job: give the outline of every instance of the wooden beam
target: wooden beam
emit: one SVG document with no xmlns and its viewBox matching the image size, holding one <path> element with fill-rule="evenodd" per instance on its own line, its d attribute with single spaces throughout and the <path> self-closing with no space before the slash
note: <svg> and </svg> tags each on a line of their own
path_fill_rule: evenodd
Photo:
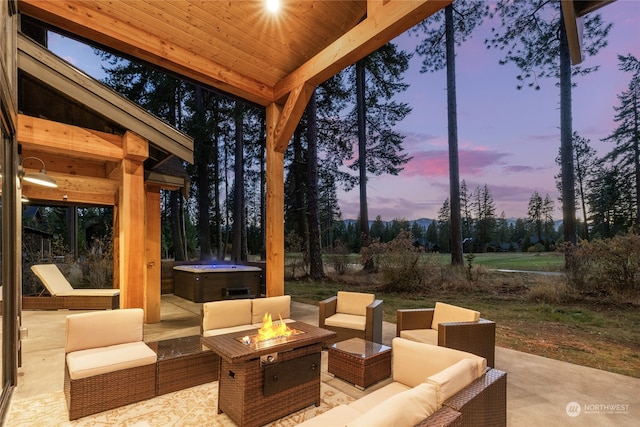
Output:
<svg viewBox="0 0 640 427">
<path fill-rule="evenodd" d="M 26 149 L 37 150 L 43 152 L 57 154 L 64 153 L 69 156 L 80 158 L 119 161 L 123 156 L 123 149 L 116 142 L 120 137 L 94 131 L 90 131 L 79 127 L 66 124 L 19 114 L 17 135 L 18 141 Z"/>
<path fill-rule="evenodd" d="M 161 319 L 161 206 L 160 187 L 155 185 L 146 185 L 145 220 L 145 245 L 146 277 L 144 301 L 145 323 L 158 323 Z"/>
<path fill-rule="evenodd" d="M 127 131 L 123 137 L 123 156 L 122 158 L 135 161 L 142 162 L 146 160 L 149 156 L 149 145 L 148 141 L 131 131 Z"/>
<path fill-rule="evenodd" d="M 575 12 L 573 0 L 562 0 L 561 3 L 563 18 L 566 31 L 572 65 L 579 65 L 582 61 L 582 54 L 581 50 L 582 46 L 582 39 L 583 23 L 582 18 L 577 17 Z"/>
<path fill-rule="evenodd" d="M 279 106 L 271 103 L 266 109 L 266 123 L 267 127 L 266 144 L 266 266 L 266 296 L 278 296 L 284 294 L 284 154 L 276 149 L 275 130 L 281 119 L 281 112 Z"/>
<path fill-rule="evenodd" d="M 307 84 L 302 84 L 294 89 L 289 95 L 286 102 L 279 115 L 279 119 L 274 132 L 274 146 L 276 151 L 284 153 L 293 134 L 305 110 L 309 100 L 314 91 L 314 87 Z"/>
<path fill-rule="evenodd" d="M 389 41 L 451 3 L 454 0 L 422 0 L 418 1 L 396 0 L 391 0 L 386 3 L 372 8 L 372 14 L 368 14 L 367 18 L 293 72 L 274 87 L 274 100 L 278 102 L 283 99 L 296 88 L 305 83 L 315 86 L 320 84 L 348 66 L 356 62 L 382 46 Z"/>
</svg>

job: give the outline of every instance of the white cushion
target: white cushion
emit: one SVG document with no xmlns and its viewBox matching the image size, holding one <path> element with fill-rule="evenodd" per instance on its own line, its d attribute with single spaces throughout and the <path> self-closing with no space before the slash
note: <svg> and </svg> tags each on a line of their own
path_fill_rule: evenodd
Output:
<svg viewBox="0 0 640 427">
<path fill-rule="evenodd" d="M 263 322 L 263 318 L 266 313 L 269 313 L 272 317 L 273 322 L 280 319 L 278 318 L 286 319 L 291 317 L 290 315 L 291 295 L 283 295 L 285 296 L 280 296 L 252 299 L 252 316 L 251 323 L 255 324 Z"/>
<path fill-rule="evenodd" d="M 357 418 L 363 414 L 347 405 L 339 405 L 334 407 L 328 411 L 314 417 L 302 423 L 296 425 L 299 427 L 344 427 L 349 422 Z"/>
<path fill-rule="evenodd" d="M 31 266 L 32 271 L 41 281 L 51 296 L 116 296 L 120 294 L 120 289 L 74 289 L 55 264 L 42 264 Z"/>
<path fill-rule="evenodd" d="M 361 413 L 365 413 L 374 408 L 391 397 L 411 389 L 410 387 L 398 382 L 392 382 L 363 396 L 357 400 L 348 405 L 356 409 Z"/>
<path fill-rule="evenodd" d="M 337 313 L 331 316 L 330 316 L 325 319 L 325 326 L 329 326 L 336 327 L 352 329 L 357 330 L 364 331 L 366 327 L 366 317 L 364 316 L 349 314 Z"/>
<path fill-rule="evenodd" d="M 437 393 L 437 398 L 439 407 L 447 400 L 478 378 L 477 361 L 471 359 L 465 358 L 451 366 L 427 378 L 426 382 L 434 385 Z"/>
<path fill-rule="evenodd" d="M 138 308 L 100 311 L 68 315 L 66 319 L 66 336 L 65 353 L 81 350 L 139 341 L 143 341 L 143 321 L 144 311 Z"/>
<path fill-rule="evenodd" d="M 201 334 L 205 337 L 221 335 L 229 333 L 245 331 L 251 331 L 247 334 L 256 334 L 259 326 L 248 324 L 244 325 L 241 325 L 224 328 L 206 330 Z"/>
<path fill-rule="evenodd" d="M 431 328 L 437 330 L 439 323 L 462 322 L 469 322 L 478 321 L 480 316 L 480 312 L 460 307 L 440 302 L 436 302 L 432 321 Z"/>
<path fill-rule="evenodd" d="M 352 421 L 347 423 L 347 427 L 387 427 L 391 426 L 396 427 L 412 427 L 435 412 L 438 408 L 436 396 L 436 389 L 432 384 L 422 383 L 415 387 L 391 397 L 379 405 Z"/>
<path fill-rule="evenodd" d="M 339 313 L 366 316 L 366 312 L 367 306 L 374 302 L 375 298 L 374 294 L 354 292 L 338 291 L 337 294 L 337 299 L 336 312 Z"/>
<path fill-rule="evenodd" d="M 225 328 L 243 325 L 250 325 L 252 320 L 251 311 L 252 303 L 251 299 L 240 299 L 236 300 L 232 300 L 216 301 L 204 303 L 202 307 L 203 311 L 203 331 L 207 331 L 213 329 Z"/>
<path fill-rule="evenodd" d="M 403 338 L 418 342 L 430 344 L 434 345 L 438 345 L 438 331 L 434 329 L 413 329 L 411 330 L 402 330 L 400 333 L 400 337 Z"/>
<path fill-rule="evenodd" d="M 402 338 L 397 337 L 392 340 L 393 357 L 392 360 L 392 372 L 394 381 L 398 381 L 413 388 L 428 377 L 437 373 L 465 358 L 473 359 L 477 364 L 478 377 L 483 374 L 486 369 L 486 359 L 476 355 L 467 352 L 429 344 L 416 342 Z"/>
<path fill-rule="evenodd" d="M 152 364 L 156 363 L 157 357 L 156 353 L 143 342 L 138 342 L 121 344 L 105 347 L 82 350 L 71 352 L 66 355 L 66 360 L 69 373 L 71 379 L 76 379 L 85 378 L 97 375 Z"/>
</svg>

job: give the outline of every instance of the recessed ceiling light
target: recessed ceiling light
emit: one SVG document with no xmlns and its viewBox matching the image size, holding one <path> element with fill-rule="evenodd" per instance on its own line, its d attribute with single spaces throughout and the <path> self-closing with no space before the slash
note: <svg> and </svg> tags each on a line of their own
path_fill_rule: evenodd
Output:
<svg viewBox="0 0 640 427">
<path fill-rule="evenodd" d="M 280 7 L 280 0 L 266 0 L 266 6 L 269 11 L 274 13 L 278 11 Z"/>
</svg>

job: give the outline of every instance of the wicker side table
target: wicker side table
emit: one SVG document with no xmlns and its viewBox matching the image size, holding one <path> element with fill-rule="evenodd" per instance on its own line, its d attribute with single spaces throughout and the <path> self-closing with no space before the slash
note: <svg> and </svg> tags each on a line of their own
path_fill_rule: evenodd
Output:
<svg viewBox="0 0 640 427">
<path fill-rule="evenodd" d="M 218 380 L 219 357 L 209 349 L 201 344 L 201 336 L 197 335 L 146 343 L 157 353 L 156 374 L 157 378 L 156 385 L 156 396 Z"/>
<path fill-rule="evenodd" d="M 357 388 L 363 389 L 377 382 L 390 376 L 391 372 L 391 348 L 384 345 L 364 340 L 360 338 L 353 338 L 348 340 L 335 343 L 328 348 L 328 372 L 336 376 L 354 384 Z"/>
</svg>

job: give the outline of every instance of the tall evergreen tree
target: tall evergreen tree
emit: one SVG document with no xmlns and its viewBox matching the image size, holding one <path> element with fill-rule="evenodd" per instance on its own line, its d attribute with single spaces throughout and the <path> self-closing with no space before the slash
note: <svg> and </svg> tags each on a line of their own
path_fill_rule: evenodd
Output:
<svg viewBox="0 0 640 427">
<path fill-rule="evenodd" d="M 457 102 L 455 79 L 455 45 L 465 41 L 488 13 L 488 5 L 482 1 L 459 0 L 454 3 L 446 6 L 443 13 L 436 13 L 416 27 L 417 31 L 423 32 L 426 37 L 416 48 L 416 52 L 424 57 L 421 72 L 436 71 L 447 68 L 447 93 L 448 127 L 450 203 L 451 219 L 450 223 L 451 239 L 451 261 L 453 265 L 463 265 L 463 253 L 462 240 L 464 233 L 461 215 L 459 168 L 458 151 Z"/>
<path fill-rule="evenodd" d="M 618 95 L 619 106 L 614 107 L 615 112 L 614 121 L 619 125 L 610 135 L 602 140 L 614 142 L 616 146 L 611 152 L 607 154 L 606 159 L 615 162 L 620 172 L 633 178 L 629 180 L 633 185 L 635 196 L 635 225 L 636 231 L 640 230 L 640 61 L 630 54 L 626 56 L 618 56 L 620 63 L 620 69 L 632 73 L 627 89 Z"/>
<path fill-rule="evenodd" d="M 560 88 L 560 136 L 564 240 L 566 244 L 575 245 L 577 237 L 576 230 L 574 171 L 572 137 L 571 89 L 573 85 L 572 76 L 584 75 L 596 70 L 596 67 L 571 66 L 571 62 L 568 41 L 562 13 L 561 2 L 557 0 L 539 0 L 514 2 L 510 0 L 499 0 L 496 5 L 494 15 L 500 17 L 502 25 L 492 28 L 493 37 L 485 42 L 488 46 L 506 50 L 504 59 L 500 61 L 501 65 L 512 62 L 524 72 L 517 76 L 519 90 L 526 82 L 531 88 L 539 89 L 539 78 L 548 77 L 558 79 Z M 582 49 L 589 56 L 595 55 L 602 47 L 606 46 L 606 38 L 611 26 L 603 23 L 599 14 L 585 16 Z"/>
</svg>

